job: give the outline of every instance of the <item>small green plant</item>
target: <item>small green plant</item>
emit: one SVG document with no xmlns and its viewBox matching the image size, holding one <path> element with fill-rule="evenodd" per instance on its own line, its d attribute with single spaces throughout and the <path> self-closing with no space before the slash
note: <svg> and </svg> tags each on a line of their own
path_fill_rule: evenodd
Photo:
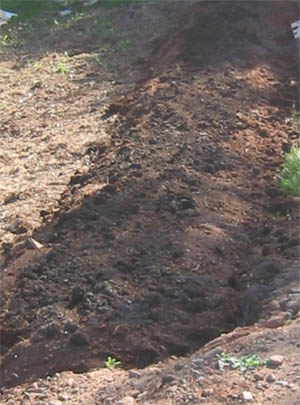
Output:
<svg viewBox="0 0 300 405">
<path fill-rule="evenodd" d="M 115 46 L 115 49 L 118 51 L 123 51 L 129 47 L 132 43 L 132 41 L 130 40 L 123 40 L 119 41 Z"/>
<path fill-rule="evenodd" d="M 59 61 L 56 66 L 56 72 L 60 73 L 61 74 L 66 74 L 69 70 L 64 64 L 63 62 Z"/>
<path fill-rule="evenodd" d="M 260 359 L 258 355 L 240 356 L 235 356 L 232 354 L 221 353 L 223 354 L 221 354 L 217 356 L 224 364 L 224 366 L 230 367 L 233 369 L 238 369 L 243 372 L 247 372 L 246 371 L 255 369 L 262 366 L 266 365 L 266 361 L 261 359 Z"/>
<path fill-rule="evenodd" d="M 9 47 L 8 46 L 17 48 L 22 46 L 23 42 L 20 38 L 19 41 L 15 33 L 12 32 L 9 34 L 6 33 L 1 36 L 0 37 L 0 42 L 1 46 L 5 47 Z"/>
<path fill-rule="evenodd" d="M 94 56 L 94 60 L 98 65 L 102 65 L 102 61 L 101 60 L 100 55 L 95 54 L 97 55 Z"/>
<path fill-rule="evenodd" d="M 6 34 L 4 34 L 1 39 L 2 46 L 3 44 L 4 46 L 8 44 L 9 42 L 9 36 Z"/>
<path fill-rule="evenodd" d="M 279 188 L 283 194 L 287 195 L 291 195 L 300 196 L 300 147 L 297 148 L 293 148 L 290 152 L 288 152 L 285 156 L 284 162 L 281 167 L 280 173 Z"/>
<path fill-rule="evenodd" d="M 110 356 L 108 356 L 107 360 L 104 362 L 106 367 L 110 369 L 113 369 L 118 366 L 121 365 L 121 362 L 114 358 Z"/>
</svg>

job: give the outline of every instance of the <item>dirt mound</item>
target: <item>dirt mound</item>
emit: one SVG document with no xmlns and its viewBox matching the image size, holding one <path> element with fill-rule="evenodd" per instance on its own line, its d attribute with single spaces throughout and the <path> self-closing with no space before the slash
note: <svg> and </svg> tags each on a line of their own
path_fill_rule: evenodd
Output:
<svg viewBox="0 0 300 405">
<path fill-rule="evenodd" d="M 37 252 L 27 249 L 15 260 L 16 249 L 5 251 L 1 321 L 2 385 L 12 386 L 63 370 L 85 371 L 102 365 L 108 354 L 120 359 L 124 367 L 142 367 L 172 355 L 183 356 L 194 351 L 214 338 L 239 326 L 251 325 L 267 314 L 276 290 L 289 289 L 298 279 L 296 263 L 298 258 L 297 199 L 281 197 L 276 188 L 275 170 L 280 165 L 282 146 L 297 141 L 299 134 L 290 117 L 291 105 L 297 97 L 297 88 L 293 85 L 297 72 L 296 46 L 287 24 L 279 25 L 273 5 L 248 2 L 225 4 L 197 2 L 188 6 L 179 27 L 151 43 L 146 78 L 135 88 L 107 105 L 99 122 L 108 134 L 107 138 L 86 146 L 84 154 L 90 163 L 90 170 L 74 173 L 59 203 L 59 211 L 45 215 L 45 224 L 32 235 L 44 246 Z M 296 17 L 296 5 L 290 4 L 287 13 Z"/>
</svg>

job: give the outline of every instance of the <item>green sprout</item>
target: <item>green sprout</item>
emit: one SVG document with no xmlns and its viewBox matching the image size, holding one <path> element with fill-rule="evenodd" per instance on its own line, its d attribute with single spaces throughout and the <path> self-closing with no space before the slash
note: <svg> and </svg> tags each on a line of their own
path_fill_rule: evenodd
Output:
<svg viewBox="0 0 300 405">
<path fill-rule="evenodd" d="M 246 371 L 255 369 L 262 366 L 266 365 L 266 361 L 261 359 L 260 359 L 258 355 L 240 356 L 235 356 L 232 354 L 221 353 L 223 354 L 221 354 L 217 356 L 224 364 L 224 366 L 228 366 L 232 369 L 238 369 L 243 372 L 247 372 Z"/>
<path fill-rule="evenodd" d="M 300 147 L 297 148 L 293 148 L 290 152 L 288 152 L 285 156 L 284 162 L 281 167 L 280 173 L 279 188 L 283 194 L 287 195 L 291 195 L 300 196 Z"/>
<path fill-rule="evenodd" d="M 106 367 L 111 370 L 120 365 L 121 365 L 121 362 L 114 358 L 110 356 L 108 356 L 107 360 L 104 362 Z"/>
<path fill-rule="evenodd" d="M 63 62 L 59 61 L 56 66 L 56 72 L 60 73 L 61 74 L 66 74 L 69 70 L 64 64 Z"/>
</svg>

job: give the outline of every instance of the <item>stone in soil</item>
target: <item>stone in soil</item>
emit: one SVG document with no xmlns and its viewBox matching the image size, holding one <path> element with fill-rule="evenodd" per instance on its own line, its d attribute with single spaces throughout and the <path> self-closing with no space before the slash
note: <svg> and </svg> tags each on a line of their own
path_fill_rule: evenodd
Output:
<svg viewBox="0 0 300 405">
<path fill-rule="evenodd" d="M 283 363 L 284 357 L 280 355 L 274 355 L 270 357 L 268 363 L 271 366 L 278 367 Z"/>
<path fill-rule="evenodd" d="M 251 393 L 252 392 L 247 391 L 243 391 L 242 394 L 242 400 L 245 402 L 249 402 L 253 401 L 253 397 Z"/>
<path fill-rule="evenodd" d="M 274 374 L 270 374 L 266 377 L 266 381 L 269 383 L 272 383 L 276 381 L 276 378 Z"/>
</svg>

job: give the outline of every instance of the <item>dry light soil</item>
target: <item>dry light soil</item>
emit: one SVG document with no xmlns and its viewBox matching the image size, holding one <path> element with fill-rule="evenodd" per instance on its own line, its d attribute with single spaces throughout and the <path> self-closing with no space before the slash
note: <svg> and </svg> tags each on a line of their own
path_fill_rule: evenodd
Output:
<svg viewBox="0 0 300 405">
<path fill-rule="evenodd" d="M 112 404 L 235 404 L 300 405 L 300 371 L 299 198 L 282 195 L 277 188 L 278 172 L 285 152 L 299 142 L 299 129 L 297 125 L 299 52 L 289 24 L 299 16 L 298 1 L 164 1 L 156 2 L 138 2 L 112 8 L 99 4 L 81 9 L 68 16 L 47 15 L 29 23 L 16 21 L 0 28 L 4 34 L 0 50 L 0 235 L 1 403 L 13 405 Z M 233 353 L 236 357 L 257 355 L 265 363 L 254 370 L 233 369 L 222 361 L 222 353 Z M 103 366 L 109 355 L 122 363 L 111 370 Z"/>
</svg>

